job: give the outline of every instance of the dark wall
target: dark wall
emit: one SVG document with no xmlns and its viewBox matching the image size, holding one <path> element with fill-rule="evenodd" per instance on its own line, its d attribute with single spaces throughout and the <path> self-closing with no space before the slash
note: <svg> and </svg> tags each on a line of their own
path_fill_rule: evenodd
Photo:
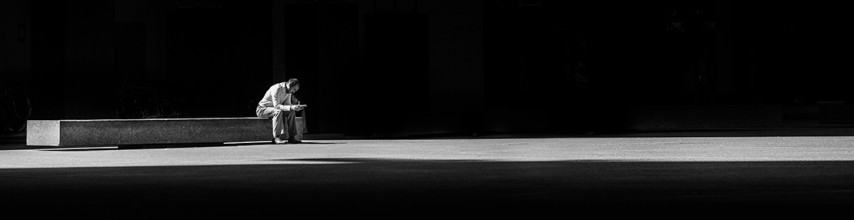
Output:
<svg viewBox="0 0 854 220">
<path fill-rule="evenodd" d="M 420 1 L 410 0 L 388 1 L 180 1 L 105 0 L 80 2 L 60 1 L 7 1 L 3 3 L 1 67 L 4 82 L 21 82 L 30 88 L 33 105 L 33 119 L 63 118 L 222 117 L 252 116 L 255 104 L 269 85 L 297 76 L 304 83 L 298 96 L 308 105 L 309 130 L 317 133 L 408 134 L 584 130 L 625 128 L 632 117 L 643 117 L 631 112 L 632 107 L 652 105 L 710 106 L 717 105 L 815 105 L 819 101 L 852 101 L 848 61 L 850 57 L 850 16 L 840 4 L 829 2 L 800 3 L 715 0 L 695 1 L 612 2 L 540 0 Z"/>
<path fill-rule="evenodd" d="M 31 72 L 32 68 L 31 61 L 32 51 L 31 47 L 32 43 L 32 31 L 31 9 L 32 5 L 30 1 L 22 0 L 12 0 L 0 2 L 0 43 L 0 69 L 0 73 L 4 82 L 11 82 L 22 83 L 26 81 L 27 73 Z"/>
<path fill-rule="evenodd" d="M 254 116 L 253 102 L 257 102 L 265 87 L 271 85 L 271 19 L 270 2 L 241 3 L 237 2 L 219 2 L 209 7 L 189 7 L 174 1 L 158 1 L 106 0 L 81 3 L 34 1 L 33 6 L 33 70 L 29 78 L 33 95 L 33 119 L 62 118 L 66 119 L 87 118 L 193 117 Z M 48 85 L 46 89 L 36 89 L 34 85 Z"/>
<path fill-rule="evenodd" d="M 115 45 L 113 1 L 88 1 L 83 3 L 32 1 L 32 72 L 21 74 L 28 77 L 28 85 L 32 98 L 33 118 L 96 118 L 111 117 L 111 101 L 116 91 L 116 76 L 114 72 Z"/>
<path fill-rule="evenodd" d="M 841 5 L 829 2 L 809 3 L 738 1 L 663 1 L 641 2 L 563 1 L 530 1 L 524 4 L 514 1 L 495 0 L 486 2 L 485 43 L 487 107 L 500 107 L 523 100 L 533 105 L 512 104 L 521 114 L 542 115 L 554 124 L 552 129 L 572 127 L 626 128 L 630 117 L 641 117 L 628 112 L 633 106 L 656 105 L 777 105 L 781 109 L 789 105 L 815 105 L 817 100 L 849 100 L 852 87 L 842 85 L 851 78 L 846 72 L 847 66 L 840 59 L 848 59 L 851 45 L 845 22 L 850 15 L 840 9 Z M 537 127 L 544 123 L 528 124 Z"/>
<path fill-rule="evenodd" d="M 852 58 L 849 52 L 852 48 L 850 27 L 845 23 L 852 18 L 839 3 L 821 1 L 808 4 L 786 3 L 764 4 L 732 3 L 733 28 L 735 45 L 736 70 L 750 77 L 738 80 L 741 91 L 748 91 L 755 96 L 755 101 L 768 102 L 787 102 L 796 98 L 813 102 L 817 100 L 851 100 L 852 88 L 843 84 L 851 79 L 851 74 L 846 73 L 849 68 L 845 60 Z"/>
<path fill-rule="evenodd" d="M 322 133 L 340 132 L 344 127 L 346 122 L 355 111 L 354 104 L 351 100 L 360 100 L 356 96 L 360 90 L 354 85 L 360 83 L 358 79 L 363 76 L 359 66 L 359 9 L 357 4 L 349 4 L 341 3 L 329 4 L 309 3 L 303 4 L 289 3 L 282 6 L 282 10 L 274 13 L 281 13 L 283 37 L 278 39 L 283 45 L 283 70 L 281 74 L 277 73 L 275 77 L 280 81 L 284 81 L 292 77 L 300 79 L 302 86 L 297 95 L 302 103 L 307 103 L 310 107 L 305 113 L 310 131 Z"/>
<path fill-rule="evenodd" d="M 179 99 L 185 106 L 181 106 L 187 116 L 198 117 L 221 117 L 254 116 L 254 105 L 269 85 L 271 69 L 271 21 L 270 2 L 225 2 L 220 7 L 204 8 L 178 8 L 167 12 L 166 46 L 167 50 L 166 57 L 167 76 L 162 77 L 158 80 L 168 81 L 168 97 Z"/>
<path fill-rule="evenodd" d="M 62 82 L 65 86 L 65 115 L 69 118 L 103 118 L 112 116 L 112 112 L 95 110 L 111 108 L 108 100 L 113 99 L 116 89 L 115 61 L 114 0 L 102 0 L 100 1 L 88 1 L 84 3 L 68 2 L 65 6 L 66 19 L 61 19 L 65 24 L 65 63 L 65 74 Z"/>
<path fill-rule="evenodd" d="M 300 78 L 303 85 L 298 96 L 310 106 L 307 112 L 310 130 L 314 132 L 340 132 L 371 135 L 468 131 L 475 112 L 482 108 L 483 91 L 482 30 L 482 1 L 450 1 L 350 1 L 308 2 L 292 1 L 282 6 L 284 53 L 285 60 L 282 65 L 286 76 Z"/>
</svg>

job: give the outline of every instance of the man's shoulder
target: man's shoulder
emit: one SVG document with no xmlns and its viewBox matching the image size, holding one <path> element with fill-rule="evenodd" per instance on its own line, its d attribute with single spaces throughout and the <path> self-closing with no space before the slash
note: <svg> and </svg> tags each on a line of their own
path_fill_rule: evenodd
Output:
<svg viewBox="0 0 854 220">
<path fill-rule="evenodd" d="M 282 88 L 282 87 L 281 83 L 276 83 L 272 85 L 268 88 L 272 89 L 275 89 Z"/>
</svg>

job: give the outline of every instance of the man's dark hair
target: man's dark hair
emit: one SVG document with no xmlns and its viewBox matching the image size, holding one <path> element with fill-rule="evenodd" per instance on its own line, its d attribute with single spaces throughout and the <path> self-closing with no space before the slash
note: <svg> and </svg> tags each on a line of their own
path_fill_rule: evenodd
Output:
<svg viewBox="0 0 854 220">
<path fill-rule="evenodd" d="M 296 78 L 291 78 L 287 81 L 287 85 L 290 86 L 298 86 L 300 84 L 298 79 Z"/>
</svg>

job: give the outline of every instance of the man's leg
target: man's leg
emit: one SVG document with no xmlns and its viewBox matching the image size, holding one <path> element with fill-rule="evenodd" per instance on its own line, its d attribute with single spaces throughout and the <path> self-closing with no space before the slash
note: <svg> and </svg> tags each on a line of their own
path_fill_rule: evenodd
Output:
<svg viewBox="0 0 854 220">
<path fill-rule="evenodd" d="M 272 133 L 274 138 L 279 138 L 285 140 L 288 138 L 283 136 L 285 130 L 282 116 L 283 112 L 279 109 L 267 107 L 259 107 L 256 111 L 256 115 L 260 117 L 272 118 L 272 125 L 273 129 Z"/>
<path fill-rule="evenodd" d="M 287 126 L 285 126 L 285 132 L 288 136 L 289 137 L 288 141 L 291 142 L 297 142 L 297 143 L 302 141 L 302 133 L 301 128 L 297 126 L 296 121 L 296 115 L 294 111 L 289 111 L 291 112 L 284 113 L 288 115 L 287 116 L 284 121 Z"/>
</svg>

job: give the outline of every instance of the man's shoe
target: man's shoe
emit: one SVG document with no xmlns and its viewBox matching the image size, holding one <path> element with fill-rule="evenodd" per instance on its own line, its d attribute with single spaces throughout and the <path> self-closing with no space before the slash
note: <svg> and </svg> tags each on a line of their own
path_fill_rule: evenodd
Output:
<svg viewBox="0 0 854 220">
<path fill-rule="evenodd" d="M 288 142 L 279 138 L 274 138 L 273 142 L 275 143 L 273 144 L 284 144 Z"/>
<path fill-rule="evenodd" d="M 293 139 L 289 139 L 287 143 L 292 144 L 297 144 L 302 143 L 302 141 Z"/>
</svg>

